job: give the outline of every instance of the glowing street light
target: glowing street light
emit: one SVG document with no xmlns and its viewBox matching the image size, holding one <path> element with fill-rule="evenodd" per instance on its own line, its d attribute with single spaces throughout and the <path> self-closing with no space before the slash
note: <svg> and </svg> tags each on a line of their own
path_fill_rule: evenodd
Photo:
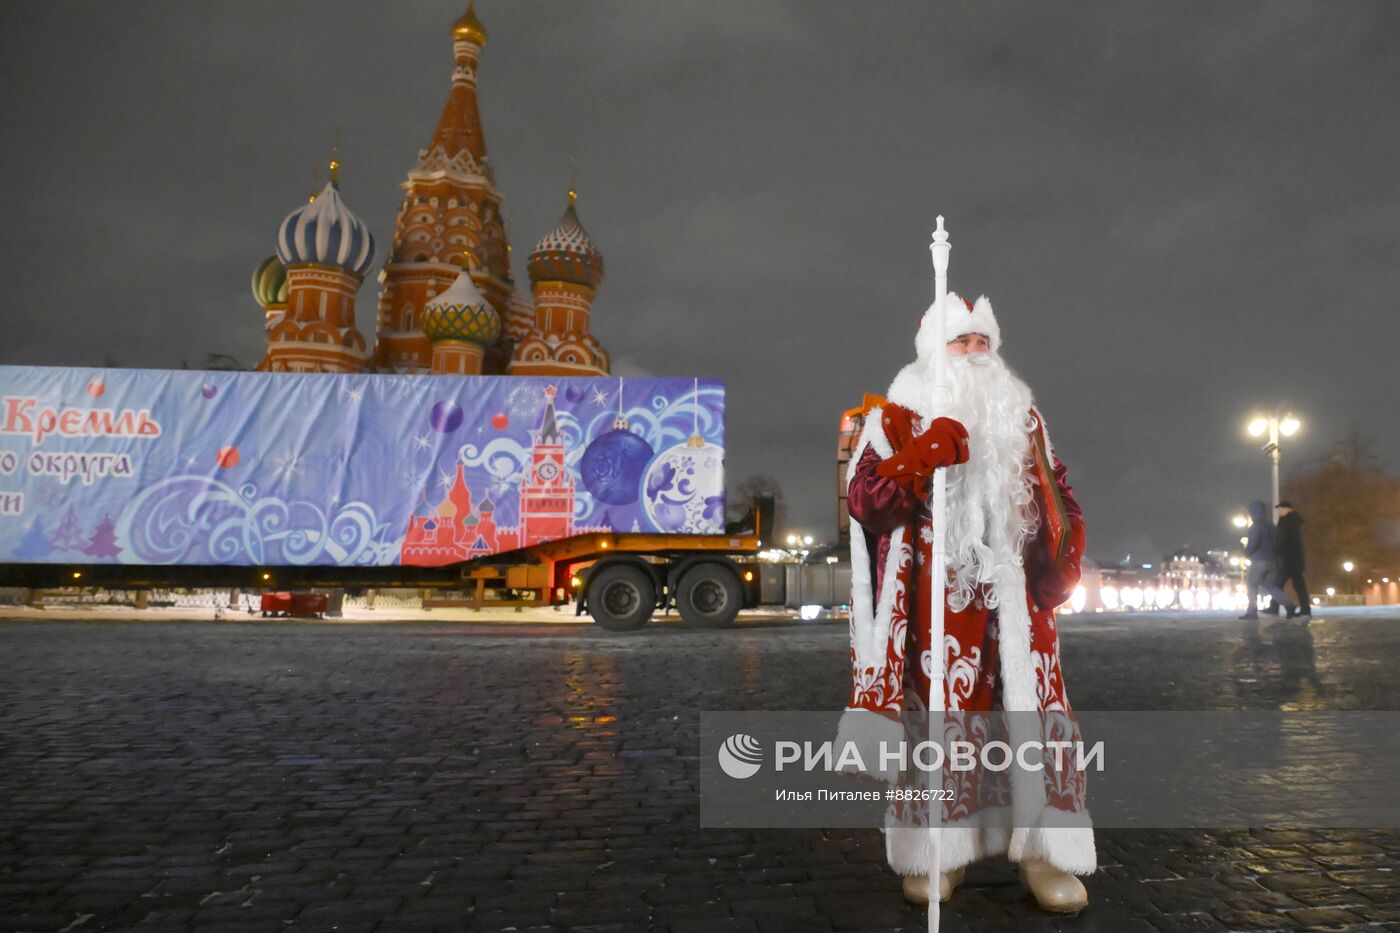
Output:
<svg viewBox="0 0 1400 933">
<path fill-rule="evenodd" d="M 1354 561 L 1347 560 L 1342 563 L 1342 567 L 1345 572 L 1350 574 L 1354 571 L 1355 567 Z"/>
<path fill-rule="evenodd" d="M 1249 526 L 1249 518 L 1243 514 L 1236 514 L 1232 519 L 1232 524 L 1237 528 L 1243 529 Z"/>
<path fill-rule="evenodd" d="M 1296 417 L 1290 414 L 1255 415 L 1247 425 L 1247 432 L 1252 437 L 1259 438 L 1267 433 L 1268 439 L 1262 449 L 1271 461 L 1272 475 L 1272 508 L 1276 511 L 1279 501 L 1279 482 L 1280 436 L 1291 437 L 1300 429 L 1301 423 Z"/>
</svg>

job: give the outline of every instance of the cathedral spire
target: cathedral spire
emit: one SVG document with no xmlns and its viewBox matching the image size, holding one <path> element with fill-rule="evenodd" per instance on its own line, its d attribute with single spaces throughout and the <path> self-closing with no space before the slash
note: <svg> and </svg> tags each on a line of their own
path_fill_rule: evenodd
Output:
<svg viewBox="0 0 1400 933">
<path fill-rule="evenodd" d="M 486 41 L 486 31 L 475 16 L 473 1 L 465 14 L 452 26 L 454 67 L 450 94 L 432 138 L 420 159 L 420 167 L 426 170 L 445 168 L 455 170 L 460 174 L 488 174 L 485 164 L 486 149 L 477 102 L 476 87 L 478 60 Z"/>
<path fill-rule="evenodd" d="M 487 36 L 472 3 L 451 28 L 454 64 L 449 95 L 427 147 L 419 152 L 417 163 L 408 173 L 395 227 L 392 249 L 381 279 L 374 364 L 376 369 L 400 372 L 436 371 L 434 342 L 423 328 L 428 305 L 449 290 L 460 271 L 454 257 L 468 252 L 475 285 L 493 310 L 491 332 L 469 361 L 458 360 L 451 372 L 501 373 L 509 360 L 509 347 L 498 339 L 499 319 L 507 311 L 514 288 L 501 204 L 487 153 L 477 101 L 477 66 Z"/>
</svg>

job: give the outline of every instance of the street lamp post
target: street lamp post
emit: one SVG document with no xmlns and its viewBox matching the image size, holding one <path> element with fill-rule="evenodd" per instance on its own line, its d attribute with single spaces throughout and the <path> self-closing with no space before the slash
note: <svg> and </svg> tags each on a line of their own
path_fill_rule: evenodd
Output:
<svg viewBox="0 0 1400 933">
<path fill-rule="evenodd" d="M 1272 472 L 1271 511 L 1276 510 L 1280 499 L 1279 485 L 1280 453 L 1280 437 L 1291 437 L 1300 428 L 1300 422 L 1291 414 L 1256 416 L 1250 422 L 1247 429 L 1251 436 L 1257 438 L 1262 436 L 1267 432 L 1268 440 L 1262 449 L 1270 459 Z"/>
</svg>

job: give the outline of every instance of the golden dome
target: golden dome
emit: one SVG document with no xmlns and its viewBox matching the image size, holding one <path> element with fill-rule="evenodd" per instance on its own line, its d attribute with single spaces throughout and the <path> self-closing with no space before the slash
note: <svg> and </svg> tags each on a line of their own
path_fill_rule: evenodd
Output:
<svg viewBox="0 0 1400 933">
<path fill-rule="evenodd" d="M 474 11 L 474 0 L 471 1 L 465 14 L 454 23 L 453 30 L 453 40 L 462 40 L 474 43 L 479 46 L 485 46 L 487 39 L 487 33 L 484 26 L 477 18 Z"/>
</svg>

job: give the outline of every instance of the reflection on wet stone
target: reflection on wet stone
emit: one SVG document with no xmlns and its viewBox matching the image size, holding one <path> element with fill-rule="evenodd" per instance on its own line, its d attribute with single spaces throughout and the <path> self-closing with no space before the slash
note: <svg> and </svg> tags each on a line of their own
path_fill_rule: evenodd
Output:
<svg viewBox="0 0 1400 933">
<path fill-rule="evenodd" d="M 840 709 L 849 680 L 846 629 L 831 623 L 744 624 L 722 632 L 689 632 L 665 624 L 626 637 L 563 626 L 31 623 L 0 624 L 5 671 L 0 754 L 0 928 L 61 929 L 90 914 L 81 929 L 485 929 L 582 926 L 623 930 L 924 928 L 924 912 L 903 906 L 877 830 L 702 830 L 699 825 L 700 710 Z M 1074 921 L 1050 920 L 1029 905 L 1008 863 L 976 863 L 943 914 L 945 930 L 1062 928 L 1078 931 L 1355 927 L 1400 925 L 1400 834 L 1384 830 L 1222 830 L 1102 830 L 1095 833 L 1100 870 L 1087 880 L 1093 906 Z M 1266 619 L 1255 633 L 1217 616 L 1065 617 L 1059 625 L 1075 710 L 1400 710 L 1400 614 L 1353 612 L 1316 618 L 1307 629 Z M 1293 771 L 1261 767 L 1253 781 L 1326 780 L 1298 763 Z"/>
</svg>

